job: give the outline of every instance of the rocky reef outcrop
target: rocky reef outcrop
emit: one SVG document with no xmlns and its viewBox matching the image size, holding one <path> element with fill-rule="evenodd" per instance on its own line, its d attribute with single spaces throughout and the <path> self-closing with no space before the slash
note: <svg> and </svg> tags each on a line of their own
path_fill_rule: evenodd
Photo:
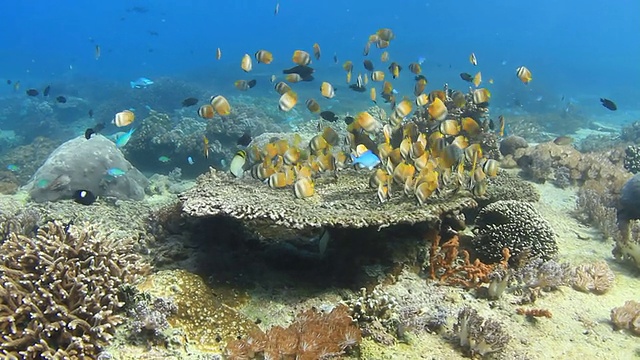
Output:
<svg viewBox="0 0 640 360">
<path fill-rule="evenodd" d="M 149 184 L 147 178 L 129 163 L 114 143 L 99 134 L 88 140 L 82 136 L 68 141 L 58 147 L 35 173 L 31 180 L 25 187 L 33 200 L 37 202 L 52 201 L 71 198 L 74 192 L 78 190 L 88 190 L 99 196 L 113 197 L 123 199 L 141 200 L 144 196 L 145 187 Z"/>
</svg>

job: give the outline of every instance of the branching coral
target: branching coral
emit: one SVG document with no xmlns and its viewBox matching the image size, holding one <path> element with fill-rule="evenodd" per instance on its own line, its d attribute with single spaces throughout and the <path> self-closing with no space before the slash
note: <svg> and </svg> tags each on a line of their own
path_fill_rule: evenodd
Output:
<svg viewBox="0 0 640 360">
<path fill-rule="evenodd" d="M 40 358 L 49 359 L 95 357 L 103 346 L 112 338 L 116 326 L 123 321 L 118 313 L 123 304 L 118 300 L 117 291 L 121 285 L 134 281 L 136 276 L 148 268 L 132 250 L 133 241 L 129 240 L 112 241 L 107 240 L 91 229 L 68 228 L 59 222 L 49 222 L 40 228 L 33 238 L 11 232 L 8 238 L 0 247 L 0 354 L 6 357 L 32 359 Z"/>
<path fill-rule="evenodd" d="M 462 250 L 461 254 L 459 250 L 460 245 L 458 235 L 454 235 L 451 239 L 440 245 L 441 238 L 440 235 L 436 235 L 432 243 L 430 251 L 430 277 L 452 285 L 460 285 L 467 288 L 476 288 L 486 283 L 490 283 L 490 275 L 495 269 L 495 265 L 489 265 L 482 263 L 478 258 L 473 262 L 470 261 L 470 256 L 467 250 Z M 503 260 L 498 266 L 502 268 L 506 268 L 510 257 L 509 249 L 504 248 L 502 252 Z M 460 259 L 460 254 L 463 262 L 459 262 Z"/>
<path fill-rule="evenodd" d="M 276 326 L 264 333 L 260 331 L 254 331 L 244 338 L 231 341 L 224 350 L 228 360 L 260 358 L 265 359 L 324 359 L 338 356 L 358 346 L 361 340 L 361 333 L 349 315 L 348 307 L 342 305 L 335 307 L 330 313 L 322 313 L 312 308 L 299 314 L 293 324 L 286 328 Z"/>
</svg>

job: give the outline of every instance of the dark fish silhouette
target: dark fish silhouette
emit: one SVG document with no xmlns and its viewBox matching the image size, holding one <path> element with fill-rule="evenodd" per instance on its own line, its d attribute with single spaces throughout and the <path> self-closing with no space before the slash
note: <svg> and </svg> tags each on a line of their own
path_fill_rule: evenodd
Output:
<svg viewBox="0 0 640 360">
<path fill-rule="evenodd" d="M 9 79 L 6 81 L 7 85 L 11 85 L 12 83 L 13 82 Z"/>
<path fill-rule="evenodd" d="M 346 116 L 344 120 L 347 125 L 348 125 L 354 122 L 355 119 L 351 116 Z"/>
<path fill-rule="evenodd" d="M 30 89 L 26 91 L 26 94 L 29 96 L 36 96 L 40 93 L 35 89 Z"/>
<path fill-rule="evenodd" d="M 47 97 L 49 95 L 50 89 L 50 85 L 46 86 L 43 92 L 43 96 Z"/>
<path fill-rule="evenodd" d="M 366 91 L 366 87 L 362 86 L 358 86 L 358 84 L 352 84 L 348 86 L 350 87 L 349 88 L 357 92 L 358 92 L 362 93 Z"/>
<path fill-rule="evenodd" d="M 246 131 L 237 141 L 237 144 L 243 146 L 247 146 L 251 143 L 252 139 L 250 132 Z"/>
<path fill-rule="evenodd" d="M 320 113 L 320 115 L 324 120 L 332 122 L 336 122 L 338 119 L 338 118 L 335 113 L 334 113 L 330 111 L 324 111 Z"/>
<path fill-rule="evenodd" d="M 363 61 L 364 68 L 369 71 L 374 71 L 374 66 L 371 60 L 367 59 Z"/>
<path fill-rule="evenodd" d="M 301 76 L 302 81 L 310 81 L 314 80 L 313 74 L 315 70 L 312 68 L 308 66 L 298 65 L 299 66 L 291 67 L 293 68 L 283 70 L 283 74 L 297 74 Z"/>
<path fill-rule="evenodd" d="M 600 100 L 603 106 L 612 111 L 616 111 L 617 110 L 617 106 L 614 102 L 610 100 L 605 98 L 601 98 Z"/>
<path fill-rule="evenodd" d="M 460 75 L 461 79 L 468 82 L 472 82 L 473 80 L 473 76 L 471 74 L 467 73 L 460 73 Z"/>
<path fill-rule="evenodd" d="M 93 128 L 89 128 L 85 130 L 85 137 L 88 141 L 90 139 L 92 135 L 96 134 L 103 130 L 105 127 L 105 123 L 103 122 L 104 123 L 99 123 L 94 126 Z"/>
<path fill-rule="evenodd" d="M 57 102 L 60 103 L 66 103 L 67 101 L 67 99 L 63 96 L 58 96 L 56 99 Z"/>
<path fill-rule="evenodd" d="M 198 99 L 196 98 L 190 97 L 188 98 L 183 100 L 182 103 L 182 107 L 189 107 L 194 105 L 198 103 Z"/>
<path fill-rule="evenodd" d="M 84 205 L 89 205 L 93 204 L 96 200 L 97 196 L 91 192 L 87 190 L 78 190 L 76 191 L 75 191 L 72 197 L 75 202 Z"/>
<path fill-rule="evenodd" d="M 92 109 L 90 109 L 88 113 L 89 117 L 92 118 L 93 118 L 93 116 L 94 114 Z"/>
</svg>

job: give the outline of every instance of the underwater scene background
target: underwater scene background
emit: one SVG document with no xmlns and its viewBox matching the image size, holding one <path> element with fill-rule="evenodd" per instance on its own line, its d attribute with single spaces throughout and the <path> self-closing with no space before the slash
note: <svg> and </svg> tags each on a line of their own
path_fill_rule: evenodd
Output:
<svg viewBox="0 0 640 360">
<path fill-rule="evenodd" d="M 640 358 L 640 289 L 638 275 L 640 264 L 640 79 L 640 2 L 629 0 L 615 2 L 389 1 L 62 1 L 50 2 L 6 2 L 0 5 L 0 282 L 0 356 L 9 359 L 441 359 L 470 358 L 519 359 Z"/>
</svg>

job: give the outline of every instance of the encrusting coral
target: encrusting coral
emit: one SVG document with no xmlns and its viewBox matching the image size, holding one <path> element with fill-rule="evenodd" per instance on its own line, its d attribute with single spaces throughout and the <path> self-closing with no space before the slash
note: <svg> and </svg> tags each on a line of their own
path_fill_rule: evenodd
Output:
<svg viewBox="0 0 640 360">
<path fill-rule="evenodd" d="M 247 337 L 231 341 L 224 350 L 227 360 L 252 359 L 293 359 L 306 360 L 325 359 L 338 356 L 357 347 L 361 341 L 361 332 L 349 315 L 349 310 L 347 306 L 339 305 L 327 313 L 320 312 L 314 309 L 307 310 L 299 314 L 293 324 L 286 328 L 276 326 L 270 329 L 265 333 L 259 330 L 251 332 Z"/>
<path fill-rule="evenodd" d="M 118 298 L 119 287 L 135 280 L 136 276 L 147 271 L 148 267 L 132 249 L 133 239 L 108 240 L 89 227 L 83 229 L 57 222 L 48 222 L 39 228 L 34 238 L 11 232 L 0 248 L 0 355 L 12 359 L 40 359 L 95 358 L 102 348 L 113 336 L 116 326 L 123 321 L 118 313 L 123 305 Z"/>
</svg>

